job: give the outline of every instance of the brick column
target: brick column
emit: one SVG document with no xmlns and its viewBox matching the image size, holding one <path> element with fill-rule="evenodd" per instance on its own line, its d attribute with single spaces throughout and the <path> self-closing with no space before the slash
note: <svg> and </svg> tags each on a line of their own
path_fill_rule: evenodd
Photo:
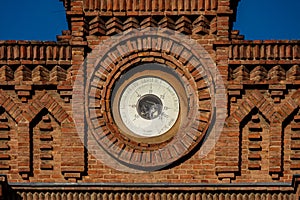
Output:
<svg viewBox="0 0 300 200">
<path fill-rule="evenodd" d="M 71 29 L 71 37 L 70 44 L 72 48 L 72 65 L 68 80 L 73 87 L 74 85 L 75 80 L 79 82 L 76 86 L 76 90 L 71 92 L 79 93 L 82 98 L 72 99 L 72 103 L 78 105 L 78 101 L 82 104 L 74 110 L 72 110 L 73 115 L 72 116 L 81 119 L 75 122 L 71 117 L 66 119 L 62 123 L 62 144 L 65 144 L 62 148 L 62 156 L 61 169 L 64 176 L 69 182 L 74 182 L 81 178 L 82 174 L 85 169 L 85 155 L 84 142 L 79 138 L 84 136 L 86 133 L 84 130 L 78 134 L 76 126 L 85 127 L 84 116 L 84 105 L 82 102 L 84 102 L 84 88 L 85 83 L 84 79 L 85 75 L 84 69 L 82 66 L 85 56 L 85 48 L 87 44 L 85 41 L 86 30 L 85 27 L 85 20 L 83 12 L 83 0 L 75 0 L 71 2 L 71 10 L 67 12 L 68 21 L 69 21 Z"/>
<path fill-rule="evenodd" d="M 73 92 L 78 93 L 79 91 L 81 98 L 72 99 L 72 103 L 80 106 L 76 107 L 76 110 L 72 110 L 72 116 L 82 120 L 74 122 L 73 118 L 68 118 L 62 122 L 62 144 L 65 144 L 62 148 L 62 158 L 61 169 L 63 174 L 68 181 L 74 182 L 81 178 L 82 174 L 85 169 L 85 152 L 84 145 L 85 141 L 81 140 L 80 137 L 85 138 L 86 131 L 84 129 L 81 133 L 77 132 L 76 126 L 85 127 L 84 114 L 84 104 L 81 102 L 84 102 L 85 77 L 84 68 L 82 65 L 84 61 L 85 49 L 86 42 L 82 41 L 78 40 L 71 41 L 72 49 L 72 65 L 70 81 L 74 87 L 75 78 L 78 84 L 76 84 L 76 89 L 73 88 Z"/>
</svg>

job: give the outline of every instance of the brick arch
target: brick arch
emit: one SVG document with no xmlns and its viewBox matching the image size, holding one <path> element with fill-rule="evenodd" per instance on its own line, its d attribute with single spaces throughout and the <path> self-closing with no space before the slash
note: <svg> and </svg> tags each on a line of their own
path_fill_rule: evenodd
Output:
<svg viewBox="0 0 300 200">
<path fill-rule="evenodd" d="M 131 44 L 132 35 L 124 36 L 123 42 L 112 40 L 109 53 L 105 52 L 105 50 L 99 48 L 94 50 L 101 59 L 89 58 L 87 59 L 87 63 L 92 63 L 94 68 L 88 67 L 87 72 L 92 75 L 91 77 L 95 76 L 106 84 L 101 86 L 110 90 L 116 79 L 125 71 L 135 65 L 154 62 L 167 65 L 175 70 L 178 74 L 186 77 L 186 82 L 191 83 L 190 79 L 195 81 L 198 87 L 203 86 L 203 79 L 206 78 L 213 80 L 209 70 L 205 69 L 202 65 L 208 65 L 207 60 L 210 56 L 204 49 L 196 50 L 189 47 L 178 38 L 167 38 L 163 36 L 160 36 L 160 40 L 157 40 L 156 46 L 152 44 L 156 48 L 151 48 L 138 39 Z M 138 49 L 134 49 L 133 46 L 137 46 L 141 45 Z M 167 42 L 161 42 L 164 38 Z M 107 93 L 104 89 L 104 97 Z M 141 44 L 137 43 L 141 42 Z"/>
<path fill-rule="evenodd" d="M 241 134 L 240 125 L 245 119 L 253 109 L 257 108 L 262 114 L 266 119 L 269 119 L 269 123 L 272 123 L 271 127 L 276 131 L 278 129 L 278 125 L 281 119 L 280 115 L 274 107 L 258 90 L 254 90 L 253 92 L 249 93 L 239 105 L 237 109 L 226 119 L 226 126 L 224 127 L 222 135 L 220 136 L 219 143 L 222 144 L 226 144 L 226 146 L 217 146 L 216 151 L 216 171 L 219 176 L 232 179 L 239 173 L 240 169 L 239 163 L 241 158 L 240 157 L 240 138 Z M 279 159 L 276 156 L 276 151 L 270 151 L 270 154 L 275 155 L 273 160 L 269 160 L 277 164 L 272 165 L 275 169 L 270 168 L 270 173 L 272 170 L 277 173 L 279 163 L 277 163 Z M 278 141 L 276 137 L 276 141 L 270 140 L 270 143 Z M 272 125 L 276 125 L 273 128 Z M 226 155 L 226 157 L 223 156 Z"/>
<path fill-rule="evenodd" d="M 53 97 L 46 92 L 43 92 L 43 94 L 37 96 L 33 101 L 28 107 L 28 109 L 23 111 L 23 114 L 30 124 L 34 118 L 45 108 L 48 112 L 52 114 L 57 121 L 61 124 L 65 119 L 69 117 L 69 116 L 63 108 Z"/>
<path fill-rule="evenodd" d="M 65 146 L 62 147 L 61 152 L 62 152 L 61 159 L 61 171 L 66 179 L 71 178 L 75 178 L 72 176 L 80 177 L 80 173 L 84 170 L 84 148 L 79 137 L 72 118 L 66 112 L 62 106 L 49 94 L 45 91 L 36 97 L 28 107 L 26 111 L 25 109 L 22 114 L 26 120 L 20 124 L 19 131 L 19 138 L 29 138 L 30 130 L 30 125 L 33 121 L 44 109 L 53 116 L 56 121 L 60 124 L 62 130 L 60 134 L 68 134 L 68 137 L 61 137 L 60 140 Z M 19 172 L 24 179 L 28 179 L 32 172 L 31 165 L 31 160 L 29 159 L 32 153 L 30 145 L 30 141 L 26 140 L 20 142 L 21 144 L 19 148 L 19 162 L 20 166 L 22 166 L 19 170 Z M 77 154 L 73 155 L 76 150 Z"/>
<path fill-rule="evenodd" d="M 244 119 L 255 107 L 264 115 L 267 120 L 268 118 L 270 123 L 274 122 L 278 122 L 282 119 L 281 118 L 279 114 L 271 103 L 257 90 L 256 90 L 247 95 L 247 97 L 240 104 L 238 107 L 231 115 L 226 121 L 230 122 L 231 121 L 235 121 L 235 120 L 239 123 L 241 123 Z"/>
<path fill-rule="evenodd" d="M 11 117 L 16 123 L 19 123 L 22 119 L 21 112 L 22 112 L 18 104 L 13 101 L 10 96 L 9 96 L 2 90 L 0 90 L 0 106 L 4 108 L 4 109 Z"/>
<path fill-rule="evenodd" d="M 19 158 L 18 162 L 21 167 L 19 168 L 19 172 L 23 179 L 28 179 L 33 173 L 31 160 L 30 158 L 32 153 L 31 150 L 31 144 L 29 139 L 30 137 L 30 125 L 35 118 L 40 114 L 43 109 L 46 109 L 48 113 L 51 113 L 57 122 L 62 125 L 63 121 L 69 116 L 63 109 L 56 101 L 54 98 L 45 91 L 41 94 L 36 96 L 33 100 L 28 106 L 26 110 L 22 110 L 22 115 L 23 119 L 18 125 L 19 133 L 18 138 L 23 138 L 26 140 L 19 140 L 19 144 L 18 151 Z"/>
<path fill-rule="evenodd" d="M 283 139 L 282 135 L 284 135 L 285 134 L 284 129 L 284 125 L 287 120 L 296 109 L 299 108 L 300 98 L 300 92 L 299 90 L 294 93 L 287 99 L 277 107 L 276 111 L 277 111 L 278 115 L 280 115 L 280 121 L 277 123 L 273 123 L 270 127 L 270 132 L 272 133 L 272 137 L 270 137 L 270 146 L 276 147 L 277 146 L 277 148 L 273 148 L 269 150 L 269 161 L 270 165 L 269 168 L 269 172 L 272 176 L 274 178 L 278 179 L 283 170 L 283 165 L 284 167 L 282 156 L 283 156 L 281 152 L 284 145 L 283 143 Z"/>
<path fill-rule="evenodd" d="M 106 84 L 103 90 L 103 94 L 108 101 L 110 97 L 110 91 L 113 86 L 115 82 L 121 75 L 125 71 L 139 64 L 154 63 L 165 65 L 175 70 L 176 73 L 182 77 L 186 84 L 191 85 L 196 91 L 199 87 L 201 92 L 208 92 L 210 91 L 204 91 L 206 87 L 212 90 L 211 85 L 206 85 L 205 80 L 208 76 L 211 81 L 211 76 L 210 72 L 206 71 L 200 66 L 202 71 L 201 73 L 196 71 L 196 66 L 194 66 L 189 62 L 185 68 L 183 63 L 173 55 L 162 52 L 152 52 L 142 51 L 140 52 L 131 52 L 131 54 L 122 59 L 120 57 L 120 62 L 114 66 L 114 70 L 113 70 L 107 75 L 104 74 L 101 78 L 106 80 L 105 83 Z M 209 93 L 214 93 L 212 91 Z"/>
</svg>

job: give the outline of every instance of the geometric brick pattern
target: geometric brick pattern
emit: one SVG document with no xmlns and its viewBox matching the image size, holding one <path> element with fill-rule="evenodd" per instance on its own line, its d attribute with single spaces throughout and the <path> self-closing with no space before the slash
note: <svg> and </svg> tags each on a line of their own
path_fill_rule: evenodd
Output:
<svg viewBox="0 0 300 200">
<path fill-rule="evenodd" d="M 122 22 L 122 17 L 114 17 L 110 18 L 106 21 L 98 16 L 91 20 L 88 25 L 89 27 L 88 29 L 89 35 L 96 35 L 101 36 L 118 34 L 119 33 L 133 29 L 142 28 L 142 29 L 150 27 L 159 27 L 166 28 L 180 32 L 185 34 L 200 35 L 206 35 L 212 32 L 212 33 L 216 31 L 216 18 L 214 17 L 202 15 L 195 19 L 194 17 L 184 16 L 181 17 L 177 16 L 169 17 L 165 16 L 161 16 L 160 18 L 149 17 L 143 18 L 131 17 Z"/>
</svg>

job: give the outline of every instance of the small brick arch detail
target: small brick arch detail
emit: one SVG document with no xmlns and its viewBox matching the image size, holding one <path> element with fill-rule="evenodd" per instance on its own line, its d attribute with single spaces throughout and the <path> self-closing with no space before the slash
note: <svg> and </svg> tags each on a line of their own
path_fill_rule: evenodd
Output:
<svg viewBox="0 0 300 200">
<path fill-rule="evenodd" d="M 25 116 L 23 117 L 27 119 L 29 123 L 39 114 L 41 110 L 45 108 L 47 109 L 49 113 L 51 113 L 54 117 L 60 124 L 67 118 L 69 118 L 69 116 L 60 104 L 50 95 L 46 92 L 43 92 L 43 94 L 37 96 L 30 105 L 29 105 L 27 110 L 23 110 L 22 114 Z"/>
</svg>

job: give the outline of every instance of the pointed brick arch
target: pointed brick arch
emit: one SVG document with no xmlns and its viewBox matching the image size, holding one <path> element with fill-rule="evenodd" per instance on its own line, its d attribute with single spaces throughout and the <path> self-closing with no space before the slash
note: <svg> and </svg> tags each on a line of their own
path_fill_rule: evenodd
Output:
<svg viewBox="0 0 300 200">
<path fill-rule="evenodd" d="M 4 108 L 5 110 L 12 118 L 16 123 L 19 123 L 21 120 L 22 119 L 21 110 L 19 106 L 16 102 L 14 102 L 12 98 L 7 95 L 3 90 L 0 90 L 0 106 Z"/>
<path fill-rule="evenodd" d="M 31 154 L 32 154 L 31 150 L 30 141 L 28 138 L 30 138 L 30 125 L 34 119 L 38 116 L 43 109 L 46 109 L 55 119 L 61 126 L 65 120 L 70 117 L 63 108 L 51 95 L 45 91 L 41 94 L 36 96 L 34 100 L 28 105 L 27 109 L 22 110 L 22 115 L 24 120 L 21 121 L 18 125 L 18 138 L 24 138 L 24 140 L 19 140 L 18 154 L 19 156 L 18 162 L 19 168 L 19 172 L 24 179 L 28 179 L 32 172 L 31 165 Z"/>
<path fill-rule="evenodd" d="M 279 114 L 274 107 L 274 105 L 267 100 L 259 90 L 254 90 L 247 95 L 239 105 L 226 120 L 226 125 L 223 130 L 223 132 L 219 140 L 219 145 L 216 149 L 216 172 L 220 178 L 225 178 L 234 179 L 236 175 L 240 170 L 240 140 L 241 134 L 240 127 L 244 120 L 254 108 L 257 108 L 262 114 L 265 118 L 270 120 L 269 123 L 273 125 L 274 124 L 273 130 L 277 130 L 281 118 Z M 270 162 L 274 162 L 274 172 L 278 172 L 278 168 L 280 171 L 280 162 L 279 164 L 276 156 L 274 159 L 270 159 Z M 278 138 L 275 136 L 275 140 L 269 142 L 276 142 Z M 270 154 L 277 154 L 274 152 L 270 151 Z"/>
<path fill-rule="evenodd" d="M 42 109 L 46 108 L 48 111 L 48 112 L 52 114 L 57 121 L 61 124 L 65 119 L 69 117 L 69 116 L 60 104 L 50 95 L 46 92 L 44 92 L 40 95 L 38 95 L 28 107 L 28 109 L 23 111 L 23 113 L 25 117 L 28 121 L 29 123 L 40 113 Z"/>
<path fill-rule="evenodd" d="M 265 118 L 270 120 L 270 123 L 274 121 L 276 122 L 282 119 L 274 107 L 258 90 L 254 90 L 254 91 L 247 95 L 237 108 L 231 115 L 227 120 L 229 122 L 233 120 L 232 118 L 234 118 L 237 122 L 241 123 L 248 114 L 256 107 L 262 114 Z"/>
<path fill-rule="evenodd" d="M 61 133 L 62 135 L 60 140 L 64 145 L 61 150 L 62 153 L 61 158 L 61 171 L 65 178 L 68 179 L 80 178 L 81 174 L 84 170 L 84 146 L 81 141 L 77 132 L 74 122 L 72 118 L 65 110 L 55 99 L 55 98 L 45 91 L 36 97 L 29 107 L 31 114 L 32 115 L 28 115 L 28 119 L 29 125 L 35 117 L 39 115 L 42 110 L 45 109 L 57 120 L 61 127 Z M 62 136 L 66 134 L 69 136 Z M 73 153 L 76 152 L 76 155 Z"/>
</svg>

